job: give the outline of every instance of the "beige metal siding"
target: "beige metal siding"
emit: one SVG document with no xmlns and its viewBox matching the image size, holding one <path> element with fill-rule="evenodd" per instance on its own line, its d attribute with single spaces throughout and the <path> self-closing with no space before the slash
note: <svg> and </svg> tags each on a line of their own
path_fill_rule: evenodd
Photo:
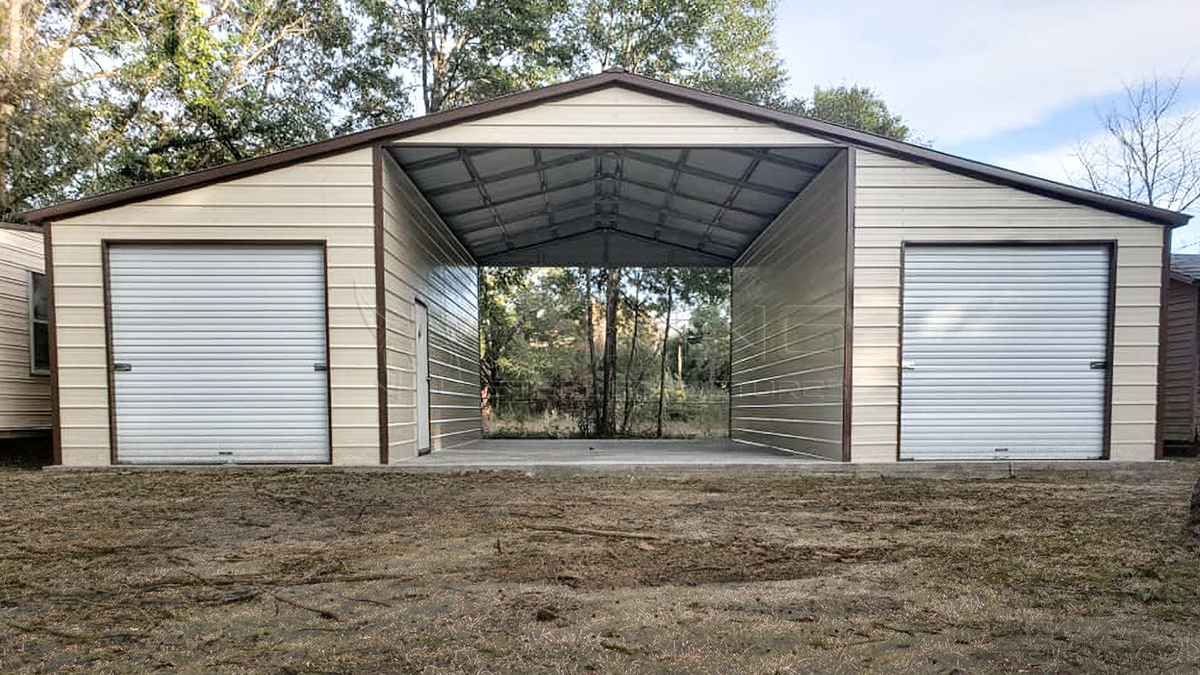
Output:
<svg viewBox="0 0 1200 675">
<path fill-rule="evenodd" d="M 841 153 L 780 215 L 733 266 L 733 325 L 731 431 L 733 439 L 842 460 L 845 302 L 848 153 Z"/>
<path fill-rule="evenodd" d="M 39 233 L 0 228 L 0 437 L 51 428 L 50 380 L 47 375 L 31 375 L 29 299 L 31 271 L 42 272 L 44 268 L 44 249 L 43 236 Z"/>
<path fill-rule="evenodd" d="M 901 242 L 1114 241 L 1117 245 L 1116 302 L 1113 359 L 1111 458 L 1145 460 L 1154 459 L 1158 348 L 1158 321 L 1163 235 L 1162 226 L 973 179 L 905 160 L 861 150 L 856 153 L 855 265 L 853 362 L 852 461 L 896 461 L 897 451 Z"/>
<path fill-rule="evenodd" d="M 1178 443 L 1191 443 L 1194 439 L 1196 427 L 1197 381 L 1199 359 L 1197 337 L 1197 285 L 1173 277 L 1169 282 L 1166 345 L 1166 359 L 1163 373 L 1164 441 Z"/>
<path fill-rule="evenodd" d="M 646 145 L 782 145 L 831 144 L 826 140 L 781 128 L 775 125 L 708 110 L 697 106 L 618 87 L 613 87 L 467 122 L 401 139 L 398 144 L 462 144 L 481 145 L 536 144 L 608 145 L 617 144 Z"/>
<path fill-rule="evenodd" d="M 430 388 L 430 448 L 435 451 L 481 437 L 478 323 L 478 286 L 476 264 L 396 163 L 385 151 L 383 157 L 383 208 L 389 461 L 395 462 L 416 456 L 415 400 L 416 388 L 414 301 L 420 300 L 428 309 L 429 332 L 428 337 Z"/>
<path fill-rule="evenodd" d="M 245 241 L 324 241 L 327 247 L 327 281 L 332 421 L 332 461 L 336 464 L 377 464 L 379 455 L 377 359 L 374 312 L 374 233 L 371 150 L 362 149 L 51 223 L 62 455 L 64 465 L 105 465 L 110 459 L 104 300 L 101 258 L 102 240 Z"/>
</svg>

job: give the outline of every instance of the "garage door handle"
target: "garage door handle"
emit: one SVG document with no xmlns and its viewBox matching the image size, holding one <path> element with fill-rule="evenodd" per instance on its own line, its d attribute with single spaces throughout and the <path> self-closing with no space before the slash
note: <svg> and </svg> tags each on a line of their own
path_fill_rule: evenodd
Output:
<svg viewBox="0 0 1200 675">
<path fill-rule="evenodd" d="M 128 363 L 113 363 L 113 372 L 130 372 L 132 369 L 132 365 Z"/>
<path fill-rule="evenodd" d="M 901 365 L 902 371 L 916 371 L 916 366 L 915 361 L 904 361 Z"/>
<path fill-rule="evenodd" d="M 313 370 L 317 372 L 327 372 L 328 368 L 327 364 L 322 363 L 313 364 Z"/>
<path fill-rule="evenodd" d="M 1108 370 L 1108 363 L 1105 361 L 1094 361 L 1089 364 L 1089 368 L 1092 370 Z"/>
</svg>

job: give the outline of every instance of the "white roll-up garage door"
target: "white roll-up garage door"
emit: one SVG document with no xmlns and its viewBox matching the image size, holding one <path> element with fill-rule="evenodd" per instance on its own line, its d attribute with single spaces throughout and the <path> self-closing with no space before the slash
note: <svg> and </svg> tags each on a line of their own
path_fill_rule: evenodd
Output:
<svg viewBox="0 0 1200 675">
<path fill-rule="evenodd" d="M 1103 455 L 1107 377 L 1110 266 L 1108 246 L 908 246 L 904 253 L 900 458 L 922 460 L 1024 459 L 1091 459 Z"/>
<path fill-rule="evenodd" d="M 125 463 L 325 462 L 329 460 L 324 255 L 322 247 L 307 245 L 128 245 L 110 245 L 108 258 L 117 461 Z"/>
</svg>

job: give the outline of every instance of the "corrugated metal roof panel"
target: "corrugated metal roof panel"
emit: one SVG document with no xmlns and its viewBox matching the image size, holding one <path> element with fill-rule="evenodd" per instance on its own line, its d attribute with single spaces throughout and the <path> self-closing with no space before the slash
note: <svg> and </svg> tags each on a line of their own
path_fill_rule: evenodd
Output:
<svg viewBox="0 0 1200 675">
<path fill-rule="evenodd" d="M 397 146 L 388 149 L 472 254 L 483 263 L 526 264 L 530 260 L 553 260 L 573 264 L 566 253 L 592 244 L 605 247 L 596 255 L 613 264 L 665 264 L 686 259 L 690 264 L 727 265 L 805 188 L 819 169 L 840 151 L 835 148 L 781 148 L 581 147 L 553 148 L 515 147 L 426 147 Z"/>
</svg>

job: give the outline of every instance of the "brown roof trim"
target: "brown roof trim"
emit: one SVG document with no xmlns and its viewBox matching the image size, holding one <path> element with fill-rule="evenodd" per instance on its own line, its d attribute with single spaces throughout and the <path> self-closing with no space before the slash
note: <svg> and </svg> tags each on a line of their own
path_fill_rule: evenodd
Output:
<svg viewBox="0 0 1200 675">
<path fill-rule="evenodd" d="M 22 223 L 0 222 L 0 230 L 8 230 L 28 232 L 40 234 L 44 232 L 40 225 L 32 223 Z"/>
<path fill-rule="evenodd" d="M 1188 223 L 1189 215 L 1113 197 L 829 123 L 739 101 L 734 99 L 617 70 L 610 71 L 524 92 L 305 145 L 258 157 L 74 201 L 49 206 L 23 214 L 26 220 L 37 222 L 77 215 L 293 164 L 390 140 L 612 86 L 618 86 L 753 120 L 759 121 L 929 165 L 952 172 L 1038 194 L 1172 227 Z"/>
</svg>

